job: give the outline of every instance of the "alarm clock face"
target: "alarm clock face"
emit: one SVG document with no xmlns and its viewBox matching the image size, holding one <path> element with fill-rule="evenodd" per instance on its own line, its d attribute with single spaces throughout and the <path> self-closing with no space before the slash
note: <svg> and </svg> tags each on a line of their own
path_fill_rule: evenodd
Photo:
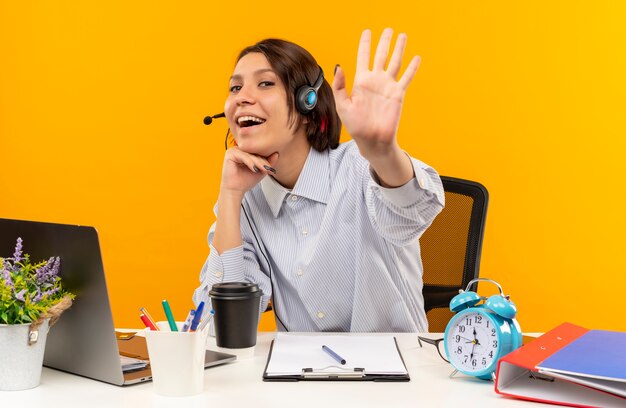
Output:
<svg viewBox="0 0 626 408">
<path fill-rule="evenodd" d="M 446 329 L 445 340 L 445 349 L 451 364 L 458 370 L 468 375 L 481 376 L 487 375 L 494 371 L 503 346 L 500 334 L 500 323 L 490 313 L 474 308 L 459 313 L 450 321 Z"/>
</svg>

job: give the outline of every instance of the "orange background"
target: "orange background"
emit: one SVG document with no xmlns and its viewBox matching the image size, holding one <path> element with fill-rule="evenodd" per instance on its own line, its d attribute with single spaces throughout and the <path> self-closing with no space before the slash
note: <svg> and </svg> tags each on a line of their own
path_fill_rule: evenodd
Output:
<svg viewBox="0 0 626 408">
<path fill-rule="evenodd" d="M 491 194 L 480 276 L 498 280 L 517 303 L 520 323 L 525 331 L 545 331 L 565 320 L 592 328 L 626 330 L 621 298 L 626 282 L 623 240 L 626 225 L 620 191 L 625 180 L 626 92 L 626 6 L 614 1 L 524 2 L 413 2 L 403 5 L 365 7 L 362 2 L 235 2 L 189 1 L 185 2 L 123 1 L 95 2 L 56 1 L 19 2 L 0 0 L 0 217 L 92 225 L 99 231 L 116 326 L 139 327 L 138 307 L 145 306 L 161 319 L 160 300 L 167 297 L 179 319 L 188 312 L 200 269 L 208 253 L 206 234 L 213 220 L 212 207 L 217 198 L 226 123 L 221 121 L 209 128 L 202 126 L 203 115 L 221 112 L 236 54 L 243 47 L 268 36 L 290 39 L 311 51 L 331 79 L 334 65 L 340 63 L 351 80 L 360 30 L 369 26 L 377 37 L 386 25 L 409 34 L 408 53 L 422 55 L 422 65 L 408 92 L 398 139 L 407 151 L 435 167 L 441 174 L 481 181 Z"/>
</svg>

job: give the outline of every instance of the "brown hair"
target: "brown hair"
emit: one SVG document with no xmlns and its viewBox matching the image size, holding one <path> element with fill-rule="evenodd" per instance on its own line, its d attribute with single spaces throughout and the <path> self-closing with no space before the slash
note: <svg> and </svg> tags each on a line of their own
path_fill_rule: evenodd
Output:
<svg viewBox="0 0 626 408">
<path fill-rule="evenodd" d="M 302 124 L 305 116 L 299 112 L 295 109 L 295 92 L 301 86 L 306 84 L 311 85 L 315 82 L 320 73 L 320 68 L 311 54 L 305 49 L 294 43 L 279 39 L 265 39 L 242 50 L 237 58 L 237 62 L 247 54 L 257 52 L 264 55 L 273 69 L 284 85 L 287 93 L 287 99 L 290 122 L 289 127 L 295 125 L 298 129 Z M 318 151 L 322 151 L 328 148 L 334 149 L 338 146 L 341 127 L 341 122 L 335 108 L 335 103 L 331 87 L 325 78 L 319 90 L 317 103 L 314 109 L 306 115 L 308 119 L 305 130 L 309 143 Z"/>
</svg>

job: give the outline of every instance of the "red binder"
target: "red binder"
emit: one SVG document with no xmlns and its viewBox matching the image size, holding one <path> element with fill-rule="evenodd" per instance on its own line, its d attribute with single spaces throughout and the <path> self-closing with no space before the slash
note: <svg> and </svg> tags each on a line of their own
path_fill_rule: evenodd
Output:
<svg viewBox="0 0 626 408">
<path fill-rule="evenodd" d="M 626 407 L 626 333 L 597 330 L 590 330 L 568 323 L 564 323 L 499 360 L 496 376 L 495 391 L 501 395 L 539 402 L 578 407 Z"/>
</svg>

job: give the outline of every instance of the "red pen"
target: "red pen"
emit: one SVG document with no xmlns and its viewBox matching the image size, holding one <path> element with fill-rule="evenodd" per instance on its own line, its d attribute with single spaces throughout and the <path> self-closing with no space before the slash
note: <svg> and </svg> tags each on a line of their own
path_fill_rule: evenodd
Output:
<svg viewBox="0 0 626 408">
<path fill-rule="evenodd" d="M 140 316 L 140 318 L 145 325 L 147 327 L 154 331 L 159 331 L 158 327 L 152 323 L 148 317 L 145 314 L 141 313 Z"/>
<path fill-rule="evenodd" d="M 144 307 L 141 307 L 140 310 L 141 313 L 145 315 L 148 320 L 153 324 L 151 325 L 157 328 L 153 330 L 159 330 L 155 321 Z M 148 327 L 150 327 L 149 325 Z"/>
</svg>

